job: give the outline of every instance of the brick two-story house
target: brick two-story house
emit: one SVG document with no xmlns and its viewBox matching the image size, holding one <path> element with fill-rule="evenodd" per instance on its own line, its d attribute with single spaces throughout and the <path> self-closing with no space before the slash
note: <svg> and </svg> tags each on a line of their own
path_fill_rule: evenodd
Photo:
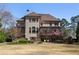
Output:
<svg viewBox="0 0 79 59">
<path fill-rule="evenodd" d="M 62 37 L 62 35 L 60 23 L 61 21 L 57 18 L 49 14 L 40 14 L 33 12 L 30 13 L 21 18 L 21 20 L 17 20 L 17 25 L 18 33 L 18 37 L 24 37 L 29 39 L 27 40 L 36 40 L 40 39 L 42 41 L 46 40 L 50 41 L 54 41 L 52 40 L 55 39 L 55 37 L 59 38 L 57 37 Z"/>
</svg>

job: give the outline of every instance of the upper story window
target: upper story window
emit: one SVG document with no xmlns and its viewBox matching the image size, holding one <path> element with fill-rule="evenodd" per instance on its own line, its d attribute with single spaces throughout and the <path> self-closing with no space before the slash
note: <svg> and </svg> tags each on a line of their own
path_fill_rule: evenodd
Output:
<svg viewBox="0 0 79 59">
<path fill-rule="evenodd" d="M 29 22 L 31 22 L 31 18 L 29 18 Z"/>
<path fill-rule="evenodd" d="M 21 33 L 24 33 L 25 32 L 23 27 L 22 29 L 21 27 Z"/>
<path fill-rule="evenodd" d="M 55 23 L 55 26 L 58 26 L 59 23 Z"/>
<path fill-rule="evenodd" d="M 38 23 L 38 18 L 36 19 L 37 21 Z"/>
<path fill-rule="evenodd" d="M 29 22 L 38 22 L 38 18 L 29 18 Z"/>
<path fill-rule="evenodd" d="M 32 18 L 32 22 L 36 22 L 36 18 Z"/>
<path fill-rule="evenodd" d="M 52 26 L 52 23 L 50 23 L 50 26 Z"/>
</svg>

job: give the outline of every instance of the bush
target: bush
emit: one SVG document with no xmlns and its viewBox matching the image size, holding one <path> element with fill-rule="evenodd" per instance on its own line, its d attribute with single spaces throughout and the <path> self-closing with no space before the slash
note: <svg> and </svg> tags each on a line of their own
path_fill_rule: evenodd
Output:
<svg viewBox="0 0 79 59">
<path fill-rule="evenodd" d="M 74 43 L 73 42 L 73 40 L 71 36 L 70 35 L 67 39 L 67 43 L 70 44 Z"/>
<path fill-rule="evenodd" d="M 2 32 L 0 32 L 0 43 L 5 42 L 6 36 L 6 34 Z"/>
<path fill-rule="evenodd" d="M 13 40 L 11 35 L 7 35 L 7 37 L 5 41 L 8 42 L 12 42 L 12 40 Z"/>
<path fill-rule="evenodd" d="M 28 41 L 24 39 L 21 39 L 17 41 L 20 45 L 21 44 L 28 43 Z"/>
<path fill-rule="evenodd" d="M 28 40 L 24 38 L 19 38 L 21 39 L 17 39 L 12 42 L 7 43 L 10 44 L 25 44 L 32 43 L 34 42 L 28 41 Z"/>
</svg>

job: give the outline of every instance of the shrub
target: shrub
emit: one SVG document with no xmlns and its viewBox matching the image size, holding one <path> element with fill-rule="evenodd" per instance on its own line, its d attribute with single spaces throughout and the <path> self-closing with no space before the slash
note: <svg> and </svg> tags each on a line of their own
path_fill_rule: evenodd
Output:
<svg viewBox="0 0 79 59">
<path fill-rule="evenodd" d="M 19 39 L 17 42 L 20 44 L 28 43 L 28 41 L 24 39 Z"/>
<path fill-rule="evenodd" d="M 7 37 L 5 41 L 8 42 L 12 42 L 12 40 L 13 40 L 11 35 L 7 35 Z"/>
<path fill-rule="evenodd" d="M 72 44 L 73 42 L 73 40 L 71 36 L 70 36 L 66 39 L 68 44 Z"/>
<path fill-rule="evenodd" d="M 33 43 L 33 42 L 26 40 L 28 39 L 22 38 L 20 38 L 15 40 L 12 42 L 7 43 L 10 44 L 24 44 Z"/>
<path fill-rule="evenodd" d="M 2 32 L 0 32 L 0 43 L 5 42 L 6 36 L 6 34 Z"/>
<path fill-rule="evenodd" d="M 79 22 L 77 23 L 76 34 L 76 38 L 77 38 L 76 42 L 78 42 L 79 40 Z"/>
<path fill-rule="evenodd" d="M 21 38 L 17 40 L 17 43 L 22 44 L 32 43 L 34 43 L 24 38 Z"/>
<path fill-rule="evenodd" d="M 6 43 L 11 45 L 12 44 L 18 44 L 18 43 L 14 41 L 12 42 L 8 42 Z"/>
</svg>

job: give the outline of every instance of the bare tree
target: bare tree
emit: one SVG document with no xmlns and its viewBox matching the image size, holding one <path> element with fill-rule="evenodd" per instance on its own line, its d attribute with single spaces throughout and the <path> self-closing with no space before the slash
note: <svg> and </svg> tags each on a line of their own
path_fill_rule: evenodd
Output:
<svg viewBox="0 0 79 59">
<path fill-rule="evenodd" d="M 1 18 L 2 20 L 3 26 L 6 30 L 6 28 L 10 28 L 11 26 L 11 28 L 15 25 L 15 21 L 13 16 L 12 15 L 9 11 L 4 11 L 2 14 Z"/>
<path fill-rule="evenodd" d="M 15 21 L 16 23 L 15 18 L 11 13 L 10 11 L 5 8 L 8 7 L 4 4 L 0 4 L 0 20 L 1 18 L 2 27 L 4 30 L 8 28 L 11 28 L 15 26 Z"/>
</svg>

